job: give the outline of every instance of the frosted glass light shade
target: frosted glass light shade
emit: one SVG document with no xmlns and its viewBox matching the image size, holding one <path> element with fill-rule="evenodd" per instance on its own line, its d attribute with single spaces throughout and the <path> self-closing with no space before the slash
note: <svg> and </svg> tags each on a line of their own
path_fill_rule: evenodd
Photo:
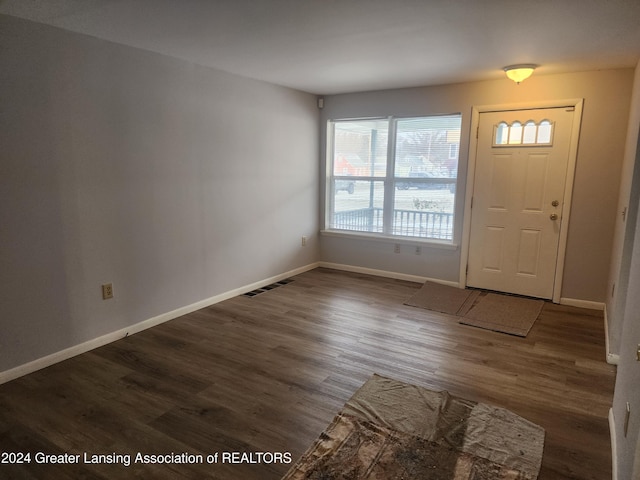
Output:
<svg viewBox="0 0 640 480">
<path fill-rule="evenodd" d="M 515 65 L 504 67 L 504 70 L 508 78 L 512 80 L 518 84 L 531 76 L 537 65 L 527 64 L 522 64 L 520 65 Z"/>
</svg>

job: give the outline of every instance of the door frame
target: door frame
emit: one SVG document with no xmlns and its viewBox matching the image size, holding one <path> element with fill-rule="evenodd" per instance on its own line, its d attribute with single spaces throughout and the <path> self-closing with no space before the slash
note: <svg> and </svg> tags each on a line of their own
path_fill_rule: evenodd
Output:
<svg viewBox="0 0 640 480">
<path fill-rule="evenodd" d="M 571 208 L 573 187 L 582 114 L 584 100 L 580 98 L 570 99 L 508 104 L 473 106 L 469 139 L 469 157 L 466 181 L 460 268 L 460 286 L 464 288 L 467 284 L 467 267 L 469 256 L 472 211 L 471 204 L 474 191 L 474 185 L 478 142 L 477 135 L 481 113 L 539 109 L 548 108 L 574 108 L 574 116 L 571 134 L 569 154 L 564 194 L 564 202 L 562 210 L 558 253 L 555 270 L 552 302 L 561 304 L 561 295 L 568 234 L 569 216 Z"/>
</svg>

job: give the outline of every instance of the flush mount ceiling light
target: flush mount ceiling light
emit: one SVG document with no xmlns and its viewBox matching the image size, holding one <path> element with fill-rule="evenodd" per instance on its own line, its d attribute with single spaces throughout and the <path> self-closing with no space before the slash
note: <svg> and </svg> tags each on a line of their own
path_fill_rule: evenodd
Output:
<svg viewBox="0 0 640 480">
<path fill-rule="evenodd" d="M 521 82 L 531 76 L 537 65 L 531 64 L 518 64 L 504 67 L 503 71 L 504 70 L 508 78 L 512 80 L 517 84 Z"/>
</svg>

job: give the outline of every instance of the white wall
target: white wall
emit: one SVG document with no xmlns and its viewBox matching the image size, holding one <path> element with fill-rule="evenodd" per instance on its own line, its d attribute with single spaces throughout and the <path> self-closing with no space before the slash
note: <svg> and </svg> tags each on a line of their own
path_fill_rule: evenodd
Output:
<svg viewBox="0 0 640 480">
<path fill-rule="evenodd" d="M 614 460 L 618 479 L 640 480 L 640 422 L 640 364 L 637 358 L 637 353 L 640 343 L 640 323 L 638 319 L 638 312 L 640 308 L 640 231 L 640 223 L 637 218 L 633 223 L 635 227 L 632 237 L 631 255 L 629 259 L 626 299 L 623 317 L 616 331 L 620 330 L 619 347 L 619 358 L 612 410 L 614 424 L 611 426 L 615 434 L 612 439 L 615 445 L 614 452 L 616 456 Z M 627 434 L 625 434 L 625 422 L 627 401 L 630 406 L 630 414 Z M 634 180 L 633 189 L 637 191 L 640 187 L 637 175 Z M 637 144 L 640 139 L 640 131 L 636 130 L 635 136 Z M 636 156 L 636 163 L 640 161 L 640 150 Z M 636 475 L 632 476 L 635 458 Z M 640 210 L 636 207 L 634 211 L 637 216 Z"/>
<path fill-rule="evenodd" d="M 329 119 L 383 116 L 412 116 L 461 112 L 463 116 L 460 158 L 459 184 L 456 201 L 456 235 L 461 235 L 465 191 L 471 112 L 473 106 L 513 104 L 529 104 L 546 101 L 582 98 L 584 102 L 581 134 L 579 143 L 562 292 L 561 297 L 583 301 L 600 303 L 605 301 L 614 227 L 617 214 L 618 189 L 620 178 L 634 69 L 618 69 L 557 75 L 535 75 L 518 86 L 507 79 L 452 85 L 329 96 L 325 98 L 322 120 L 323 124 Z M 324 235 L 321 239 L 321 256 L 323 261 L 390 271 L 454 282 L 459 282 L 460 262 L 460 249 L 423 248 L 422 255 L 415 255 L 415 249 L 408 247 L 400 254 L 395 254 L 393 242 L 363 241 Z M 324 150 L 324 137 L 320 146 Z"/>
<path fill-rule="evenodd" d="M 640 224 L 636 220 L 636 228 L 633 252 L 630 262 L 629 291 L 626 297 L 626 314 L 621 326 L 620 357 L 617 373 L 613 404 L 612 409 L 614 422 L 615 442 L 617 456 L 614 460 L 617 464 L 618 479 L 628 479 L 639 480 L 640 476 L 631 477 L 637 450 L 640 446 L 640 365 L 636 358 L 637 349 L 640 344 L 640 323 L 637 319 L 637 313 L 640 308 L 640 235 L 638 231 Z M 627 403 L 629 401 L 631 414 L 627 434 L 624 434 L 624 427 Z M 640 468 L 640 457 L 636 459 L 637 464 L 636 468 Z"/>
<path fill-rule="evenodd" d="M 608 294 L 606 303 L 607 309 L 609 344 L 609 354 L 613 359 L 617 359 L 619 352 L 629 281 L 631 258 L 634 246 L 635 225 L 640 199 L 640 169 L 636 168 L 638 130 L 640 129 L 640 62 L 636 68 L 627 133 L 617 212 L 618 214 L 615 226 L 612 259 L 607 292 Z M 622 216 L 622 211 L 626 211 L 626 216 Z"/>
<path fill-rule="evenodd" d="M 0 373 L 39 358 L 208 298 L 318 261 L 318 113 L 314 96 L 193 65 L 176 59 L 5 16 L 0 16 L 0 285 Z M 102 301 L 100 284 L 113 281 L 115 299 Z M 300 247 L 301 235 L 309 236 L 308 247 Z"/>
<path fill-rule="evenodd" d="M 609 332 L 611 350 L 619 357 L 612 411 L 612 426 L 615 458 L 614 464 L 618 480 L 629 479 L 640 480 L 640 364 L 637 360 L 637 350 L 640 343 L 640 323 L 637 318 L 640 307 L 640 224 L 638 220 L 640 213 L 640 169 L 636 167 L 640 162 L 640 62 L 636 72 L 625 156 L 625 174 L 631 178 L 623 178 L 623 184 L 629 184 L 620 191 L 626 192 L 626 199 L 621 194 L 620 207 L 628 206 L 627 222 L 619 226 L 625 234 L 619 240 L 619 247 L 612 262 L 612 275 L 609 282 L 616 283 L 616 293 L 607 304 L 610 324 Z M 624 427 L 627 401 L 630 405 L 630 415 L 627 435 L 624 434 Z"/>
</svg>

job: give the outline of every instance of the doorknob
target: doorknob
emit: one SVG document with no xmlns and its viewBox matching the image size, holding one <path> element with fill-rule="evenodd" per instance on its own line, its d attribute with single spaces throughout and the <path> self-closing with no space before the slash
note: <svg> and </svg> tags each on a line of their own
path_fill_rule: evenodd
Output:
<svg viewBox="0 0 640 480">
<path fill-rule="evenodd" d="M 550 215 L 550 219 L 554 221 L 558 219 L 558 215 L 554 213 L 553 213 Z"/>
</svg>

